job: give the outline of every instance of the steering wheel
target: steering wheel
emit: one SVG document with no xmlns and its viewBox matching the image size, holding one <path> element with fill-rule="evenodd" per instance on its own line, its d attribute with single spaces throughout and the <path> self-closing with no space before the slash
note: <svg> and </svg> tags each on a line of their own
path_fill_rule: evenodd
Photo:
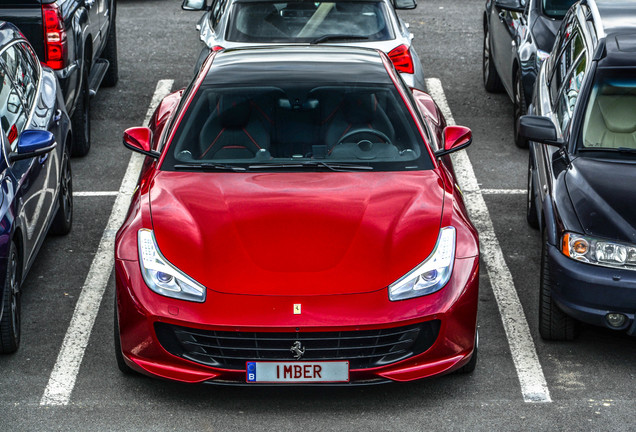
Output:
<svg viewBox="0 0 636 432">
<path fill-rule="evenodd" d="M 341 137 L 336 145 L 339 145 L 344 143 L 346 139 L 352 136 L 359 134 L 366 133 L 374 135 L 382 139 L 386 144 L 392 144 L 390 139 L 384 133 L 374 129 L 366 128 L 361 128 L 359 129 L 353 130 L 347 133 Z M 367 140 L 362 140 L 357 143 L 358 144 L 364 141 L 369 141 Z"/>
</svg>

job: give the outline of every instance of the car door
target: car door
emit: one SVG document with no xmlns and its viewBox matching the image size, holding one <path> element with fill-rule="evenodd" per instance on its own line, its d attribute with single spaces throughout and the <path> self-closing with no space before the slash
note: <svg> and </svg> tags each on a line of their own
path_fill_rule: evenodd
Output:
<svg viewBox="0 0 636 432">
<path fill-rule="evenodd" d="M 16 161 L 9 167 L 18 184 L 16 196 L 19 201 L 18 210 L 23 227 L 25 242 L 25 255 L 29 261 L 32 254 L 39 241 L 46 233 L 47 222 L 50 218 L 59 177 L 59 155 L 54 151 L 39 157 Z M 40 84 L 39 68 L 33 60 L 20 43 L 16 43 L 6 48 L 0 55 L 0 66 L 3 75 L 2 88 L 0 92 L 0 120 L 11 151 L 16 151 L 20 135 L 29 127 L 28 122 L 37 102 L 38 89 Z"/>
<path fill-rule="evenodd" d="M 92 36 L 93 46 L 96 47 L 100 47 L 102 42 L 101 27 L 101 17 L 104 4 L 104 0 L 82 0 L 87 11 L 89 19 L 88 24 L 88 30 Z M 93 55 L 99 54 L 99 50 L 95 48 Z"/>
<path fill-rule="evenodd" d="M 513 62 L 516 56 L 517 40 L 520 29 L 527 22 L 525 14 L 525 8 L 526 0 L 496 0 L 491 10 L 491 15 L 489 21 L 490 25 L 492 58 L 499 75 L 508 94 L 512 97 L 512 87 L 513 83 L 512 68 Z"/>
</svg>

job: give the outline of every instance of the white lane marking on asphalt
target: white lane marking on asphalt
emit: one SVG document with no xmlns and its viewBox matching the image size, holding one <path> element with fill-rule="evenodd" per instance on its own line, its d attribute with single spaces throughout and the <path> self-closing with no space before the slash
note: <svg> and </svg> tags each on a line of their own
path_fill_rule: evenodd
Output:
<svg viewBox="0 0 636 432">
<path fill-rule="evenodd" d="M 85 281 L 66 334 L 46 388 L 40 401 L 40 405 L 67 405 L 69 401 L 100 305 L 106 287 L 111 274 L 114 263 L 114 243 L 116 232 L 123 222 L 136 184 L 143 160 L 143 155 L 133 152 L 112 210 L 111 214 Z M 157 84 L 156 89 L 143 124 L 146 125 L 161 99 L 169 93 L 173 84 L 174 80 L 160 80 Z"/>
<path fill-rule="evenodd" d="M 493 224 L 469 159 L 465 151 L 461 151 L 452 154 L 456 174 L 471 218 L 479 233 L 481 249 L 481 256 L 486 265 L 489 278 L 498 306 L 525 402 L 552 402 L 549 391 L 524 312 L 522 307 L 509 269 L 506 263 L 494 230 Z M 455 125 L 440 79 L 432 78 L 425 80 L 428 90 L 439 106 L 449 125 Z"/>
<path fill-rule="evenodd" d="M 73 193 L 73 197 L 86 197 L 107 196 L 116 196 L 120 193 L 117 191 L 81 191 L 79 192 L 75 192 Z"/>
<path fill-rule="evenodd" d="M 527 189 L 481 189 L 481 193 L 484 195 L 515 195 L 520 194 L 525 195 L 527 191 L 525 190 Z"/>
</svg>

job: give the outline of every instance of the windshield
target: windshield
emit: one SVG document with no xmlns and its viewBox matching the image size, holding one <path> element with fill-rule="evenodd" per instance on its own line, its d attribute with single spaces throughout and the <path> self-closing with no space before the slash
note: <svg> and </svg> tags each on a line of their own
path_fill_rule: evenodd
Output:
<svg viewBox="0 0 636 432">
<path fill-rule="evenodd" d="M 412 117 L 394 86 L 382 84 L 373 85 L 311 84 L 292 82 L 260 86 L 225 87 L 210 85 L 201 88 L 193 99 L 178 127 L 161 169 L 172 170 L 237 170 L 273 169 L 277 170 L 298 169 L 321 171 L 328 169 L 342 171 L 363 169 L 379 171 L 419 170 L 432 168 L 432 162 Z"/>
<path fill-rule="evenodd" d="M 545 15 L 551 18 L 559 19 L 559 20 L 563 19 L 572 4 L 574 4 L 576 0 L 543 0 L 542 3 L 543 7 L 543 11 Z"/>
<path fill-rule="evenodd" d="M 597 78 L 590 97 L 586 111 L 582 133 L 582 141 L 581 150 L 598 150 L 609 149 L 615 151 L 619 150 L 623 151 L 636 150 L 636 77 L 636 69 L 598 69 Z"/>
<path fill-rule="evenodd" d="M 348 37 L 358 40 L 376 41 L 381 40 L 389 40 L 394 38 L 385 5 L 381 2 L 346 2 L 328 3 L 300 1 L 290 2 L 239 2 L 234 4 L 228 28 L 227 40 L 237 42 L 315 42 L 337 40 L 346 42 Z"/>
</svg>

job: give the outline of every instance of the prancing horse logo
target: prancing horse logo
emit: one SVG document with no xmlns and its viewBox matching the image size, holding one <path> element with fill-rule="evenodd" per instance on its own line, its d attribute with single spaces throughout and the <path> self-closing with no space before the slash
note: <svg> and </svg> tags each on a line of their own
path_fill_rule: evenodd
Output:
<svg viewBox="0 0 636 432">
<path fill-rule="evenodd" d="M 295 360 L 300 360 L 304 354 L 305 353 L 305 349 L 302 345 L 300 341 L 295 341 L 290 350 L 294 355 Z"/>
</svg>

